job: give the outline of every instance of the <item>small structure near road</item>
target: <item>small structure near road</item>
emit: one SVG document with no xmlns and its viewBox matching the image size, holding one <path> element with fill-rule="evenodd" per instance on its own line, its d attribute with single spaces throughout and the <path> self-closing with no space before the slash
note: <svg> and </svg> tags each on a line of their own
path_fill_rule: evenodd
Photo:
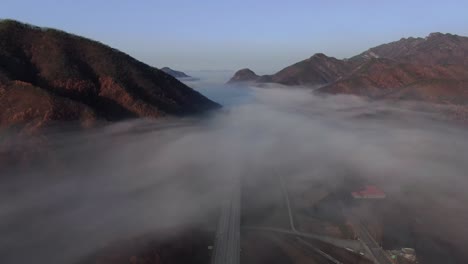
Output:
<svg viewBox="0 0 468 264">
<path fill-rule="evenodd" d="M 382 190 L 375 186 L 371 185 L 367 185 L 362 189 L 358 191 L 352 192 L 351 195 L 352 195 L 354 199 L 384 199 L 386 196 L 384 192 Z"/>
</svg>

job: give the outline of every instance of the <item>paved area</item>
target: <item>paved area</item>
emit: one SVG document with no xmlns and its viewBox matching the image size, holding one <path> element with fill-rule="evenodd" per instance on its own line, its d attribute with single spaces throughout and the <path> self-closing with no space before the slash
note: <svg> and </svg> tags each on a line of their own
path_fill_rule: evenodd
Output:
<svg viewBox="0 0 468 264">
<path fill-rule="evenodd" d="M 233 186 L 232 192 L 228 199 L 224 203 L 218 225 L 213 254 L 211 264 L 239 264 L 240 260 L 240 187 L 238 184 Z"/>
</svg>

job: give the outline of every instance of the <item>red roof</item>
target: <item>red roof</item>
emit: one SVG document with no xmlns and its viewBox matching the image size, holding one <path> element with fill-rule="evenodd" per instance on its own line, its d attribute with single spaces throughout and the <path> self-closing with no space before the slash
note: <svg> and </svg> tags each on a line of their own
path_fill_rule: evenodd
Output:
<svg viewBox="0 0 468 264">
<path fill-rule="evenodd" d="M 385 194 L 382 190 L 375 186 L 371 185 L 367 185 L 361 190 L 354 192 L 351 193 L 354 198 L 385 198 Z"/>
</svg>

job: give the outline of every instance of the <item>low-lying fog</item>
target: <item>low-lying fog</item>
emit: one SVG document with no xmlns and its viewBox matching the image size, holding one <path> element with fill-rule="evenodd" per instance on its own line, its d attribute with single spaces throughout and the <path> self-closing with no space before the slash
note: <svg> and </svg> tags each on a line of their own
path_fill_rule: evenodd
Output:
<svg viewBox="0 0 468 264">
<path fill-rule="evenodd" d="M 420 210 L 419 224 L 428 226 L 438 239 L 462 250 L 468 244 L 468 191 L 468 128 L 446 122 L 425 111 L 424 105 L 369 102 L 353 96 L 316 96 L 306 90 L 267 88 L 228 87 L 203 80 L 188 84 L 227 106 L 219 112 L 201 120 L 193 119 L 159 121 L 138 120 L 107 125 L 82 133 L 56 131 L 47 136 L 46 154 L 48 162 L 17 170 L 3 168 L 0 185 L 0 264 L 42 263 L 55 264 L 70 263 L 117 239 L 122 239 L 156 230 L 177 230 L 194 224 L 216 211 L 232 179 L 240 177 L 263 177 L 262 173 L 250 173 L 273 169 L 287 177 L 292 174 L 329 182 L 338 179 L 337 175 L 359 176 L 381 186 L 390 196 L 395 196 Z M 14 142 L 9 148 L 16 149 L 24 147 L 25 142 Z M 444 216 L 432 217 L 431 210 L 443 212 Z"/>
</svg>

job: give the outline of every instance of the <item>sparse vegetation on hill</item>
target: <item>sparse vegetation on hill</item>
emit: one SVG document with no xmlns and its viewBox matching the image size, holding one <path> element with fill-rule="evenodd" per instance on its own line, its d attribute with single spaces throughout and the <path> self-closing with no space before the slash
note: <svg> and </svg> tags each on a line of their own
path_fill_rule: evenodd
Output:
<svg viewBox="0 0 468 264">
<path fill-rule="evenodd" d="M 285 85 L 297 85 L 309 87 L 320 87 L 319 91 L 324 93 L 341 94 L 353 94 L 368 97 L 373 99 L 412 100 L 449 105 L 461 105 L 466 106 L 468 101 L 468 55 L 468 38 L 451 34 L 433 33 L 425 38 L 406 38 L 390 43 L 377 46 L 349 59 L 341 60 L 321 54 L 316 54 L 310 58 L 294 64 L 272 75 L 241 77 L 240 70 L 229 82 L 245 81 L 246 77 L 250 81 L 279 83 Z"/>
<path fill-rule="evenodd" d="M 82 123 L 89 123 L 96 119 L 117 120 L 134 117 L 160 117 L 168 115 L 181 115 L 192 114 L 215 108 L 219 106 L 164 72 L 134 59 L 128 55 L 98 42 L 57 30 L 38 27 L 10 20 L 2 20 L 0 24 L 0 104 L 2 108 L 0 115 L 0 126 L 5 127 L 19 125 L 26 125 L 32 128 L 41 127 L 54 121 L 78 121 Z"/>
</svg>

